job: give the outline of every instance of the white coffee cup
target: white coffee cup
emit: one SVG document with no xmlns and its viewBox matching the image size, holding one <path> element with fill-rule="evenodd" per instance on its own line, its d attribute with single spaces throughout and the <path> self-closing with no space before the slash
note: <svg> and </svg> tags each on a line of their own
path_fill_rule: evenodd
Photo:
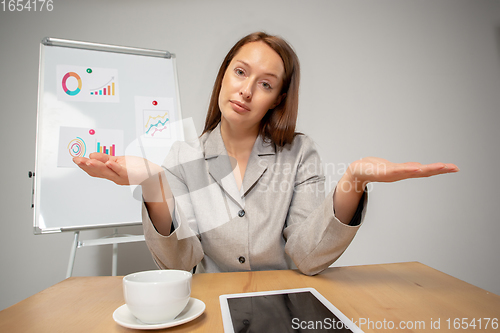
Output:
<svg viewBox="0 0 500 333">
<path fill-rule="evenodd" d="M 192 273 L 180 270 L 154 270 L 129 274 L 123 278 L 123 286 L 125 301 L 131 313 L 142 322 L 148 324 L 153 324 L 164 323 L 173 320 L 186 306 L 190 298 Z"/>
</svg>

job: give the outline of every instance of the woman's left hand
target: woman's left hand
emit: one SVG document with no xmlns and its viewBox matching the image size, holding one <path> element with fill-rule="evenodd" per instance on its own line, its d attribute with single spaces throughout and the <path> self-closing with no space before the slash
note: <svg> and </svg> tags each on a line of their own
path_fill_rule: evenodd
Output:
<svg viewBox="0 0 500 333">
<path fill-rule="evenodd" d="M 370 182 L 393 182 L 410 178 L 415 178 L 428 177 L 441 174 L 458 172 L 459 168 L 455 165 L 450 163 L 446 164 L 444 163 L 422 164 L 417 162 L 397 163 L 393 163 L 385 159 L 374 157 L 367 157 L 354 162 L 348 168 L 347 173 L 351 179 L 351 181 L 359 182 L 361 185 L 365 185 Z"/>
<path fill-rule="evenodd" d="M 457 166 L 453 164 L 437 163 L 423 165 L 423 164 L 415 162 L 399 163 L 393 163 L 385 159 L 374 157 L 368 157 L 351 163 L 347 170 L 337 185 L 337 190 L 334 199 L 335 215 L 342 222 L 347 224 L 351 221 L 358 206 L 360 198 L 365 191 L 366 185 L 371 182 L 393 182 L 410 178 L 415 178 L 428 177 L 441 174 L 458 172 L 459 170 Z"/>
</svg>

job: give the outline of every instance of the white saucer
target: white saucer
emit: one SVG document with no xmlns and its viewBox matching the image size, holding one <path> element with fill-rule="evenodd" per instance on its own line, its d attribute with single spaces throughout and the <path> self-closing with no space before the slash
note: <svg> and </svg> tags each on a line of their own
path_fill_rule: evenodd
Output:
<svg viewBox="0 0 500 333">
<path fill-rule="evenodd" d="M 200 316 L 205 311 L 205 303 L 202 301 L 191 297 L 186 307 L 174 320 L 158 324 L 145 324 L 140 321 L 131 313 L 126 304 L 123 305 L 116 309 L 113 314 L 113 319 L 120 325 L 127 328 L 147 330 L 150 329 L 159 329 L 171 327 L 186 323 Z"/>
</svg>

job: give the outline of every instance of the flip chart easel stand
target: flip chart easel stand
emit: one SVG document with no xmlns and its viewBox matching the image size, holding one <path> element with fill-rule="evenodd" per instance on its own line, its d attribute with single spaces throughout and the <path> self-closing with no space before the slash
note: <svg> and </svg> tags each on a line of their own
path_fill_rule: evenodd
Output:
<svg viewBox="0 0 500 333">
<path fill-rule="evenodd" d="M 74 235 L 66 276 L 72 276 L 77 249 L 86 246 L 113 244 L 112 275 L 116 275 L 118 243 L 144 241 L 144 235 L 120 235 L 116 228 L 113 235 L 100 239 L 80 240 L 80 231 L 101 228 L 141 225 L 141 196 L 134 197 L 127 188 L 89 177 L 70 162 L 78 150 L 85 158 L 90 153 L 99 149 L 104 142 L 115 151 L 125 154 L 125 148 L 136 149 L 136 140 L 146 139 L 150 155 L 167 152 L 168 145 L 177 140 L 183 140 L 183 130 L 174 124 L 182 120 L 175 54 L 165 51 L 46 37 L 40 44 L 35 170 L 28 175 L 33 178 L 32 201 L 34 234 L 44 234 L 71 231 Z M 158 118 L 165 120 L 149 127 L 162 131 L 168 127 L 163 137 L 145 132 L 143 121 Z M 70 142 L 77 142 L 78 149 L 67 155 Z M 141 144 L 141 156 L 146 158 L 146 152 Z M 67 80 L 72 85 L 71 90 L 66 85 Z M 159 123 L 166 127 L 158 128 Z"/>
<path fill-rule="evenodd" d="M 116 276 L 117 272 L 118 246 L 119 243 L 125 243 L 143 241 L 145 240 L 144 235 L 140 235 L 118 234 L 118 230 L 116 227 L 112 235 L 97 239 L 93 239 L 80 241 L 79 239 L 80 231 L 75 231 L 73 243 L 71 249 L 68 267 L 66 277 L 67 278 L 71 277 L 73 271 L 76 254 L 76 250 L 82 247 L 89 246 L 106 245 L 113 244 L 112 265 L 112 276 Z"/>
</svg>

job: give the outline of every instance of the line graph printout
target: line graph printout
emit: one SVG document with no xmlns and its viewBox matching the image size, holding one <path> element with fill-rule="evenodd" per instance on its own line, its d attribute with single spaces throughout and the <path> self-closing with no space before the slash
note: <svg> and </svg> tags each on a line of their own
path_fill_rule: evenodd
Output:
<svg viewBox="0 0 500 333">
<path fill-rule="evenodd" d="M 166 139 L 168 140 L 172 138 L 172 124 L 177 120 L 175 116 L 172 98 L 161 98 L 136 96 L 135 97 L 137 136 L 147 139 Z"/>
<path fill-rule="evenodd" d="M 169 112 L 166 110 L 144 110 L 143 113 L 144 133 L 147 137 L 154 138 L 167 138 L 167 139 L 171 137 L 170 129 L 169 116 Z"/>
<path fill-rule="evenodd" d="M 56 68 L 56 86 L 58 99 L 64 101 L 103 102 L 119 103 L 119 93 L 118 70 L 109 68 L 101 68 L 90 66 L 89 67 L 65 65 L 58 65 Z"/>
<path fill-rule="evenodd" d="M 184 132 L 185 122 L 181 118 L 173 98 L 154 96 L 134 96 L 135 106 L 135 113 L 136 139 L 125 148 L 127 155 L 141 156 L 159 165 L 163 162 L 171 147 L 175 142 L 184 140 Z"/>
</svg>

